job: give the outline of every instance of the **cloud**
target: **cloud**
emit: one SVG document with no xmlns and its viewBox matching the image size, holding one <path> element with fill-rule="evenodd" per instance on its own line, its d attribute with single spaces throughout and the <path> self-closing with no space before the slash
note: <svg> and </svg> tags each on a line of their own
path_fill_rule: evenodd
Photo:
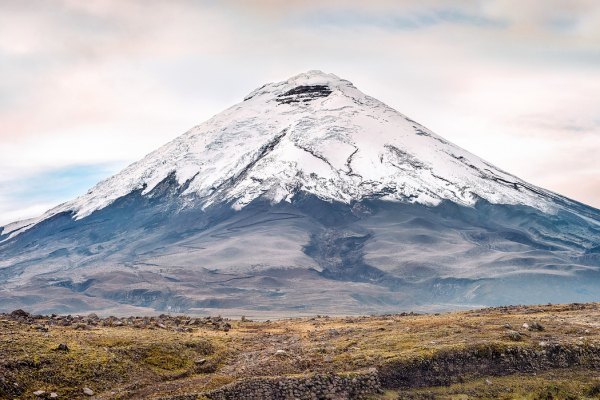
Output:
<svg viewBox="0 0 600 400">
<path fill-rule="evenodd" d="M 30 175 L 13 176 L 5 175 L 0 179 L 0 220 L 0 225 L 12 222 L 16 220 L 40 214 L 59 203 L 66 198 L 73 198 L 83 194 L 92 186 L 107 175 L 116 173 L 123 165 L 99 164 L 97 165 L 74 165 L 69 167 L 46 171 Z"/>
<path fill-rule="evenodd" d="M 457 8 L 440 8 L 426 11 L 400 12 L 392 10 L 385 13 L 379 11 L 374 13 L 356 9 L 334 10 L 329 9 L 314 11 L 292 17 L 292 21 L 302 25 L 307 25 L 319 27 L 364 28 L 373 27 L 391 30 L 411 30 L 422 29 L 445 24 L 455 24 L 479 27 L 502 28 L 506 26 L 506 21 L 498 19 L 493 19 L 481 14 L 473 14 Z"/>
<path fill-rule="evenodd" d="M 235 1 L 67 1 L 26 0 L 0 3 L 0 167 L 4 175 L 17 179 L 80 165 L 126 165 L 237 101 L 261 83 L 283 79 L 309 69 L 327 70 L 352 81 L 363 91 L 382 100 L 463 147 L 528 180 L 600 207 L 600 190 L 589 185 L 589 174 L 600 173 L 600 160 L 592 153 L 600 151 L 597 105 L 600 101 L 600 3 L 593 1 L 526 1 L 515 5 L 514 1 L 458 1 L 326 0 L 318 2 L 261 0 Z M 74 192 L 65 189 L 62 196 L 49 196 L 46 203 L 67 200 Z M 0 201 L 12 196 L 13 186 L 0 191 Z M 565 170 L 574 177 L 568 184 Z"/>
</svg>

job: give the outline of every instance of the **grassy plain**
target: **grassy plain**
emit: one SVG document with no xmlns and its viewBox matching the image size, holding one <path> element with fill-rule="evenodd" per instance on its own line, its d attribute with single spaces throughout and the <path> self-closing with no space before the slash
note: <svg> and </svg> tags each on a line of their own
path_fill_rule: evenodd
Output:
<svg viewBox="0 0 600 400">
<path fill-rule="evenodd" d="M 232 320 L 178 316 L 115 318 L 47 316 L 32 316 L 20 313 L 0 315 L 0 398 L 48 398 L 52 392 L 59 398 L 165 398 L 171 396 L 201 393 L 249 377 L 352 373 L 382 368 L 391 363 L 421 361 L 449 351 L 458 353 L 482 346 L 498 348 L 521 347 L 539 352 L 551 345 L 600 350 L 600 303 L 583 304 L 504 307 L 462 312 L 427 315 L 410 314 L 356 317 L 319 317 L 269 321 Z M 503 398 L 552 399 L 600 398 L 600 370 L 595 367 L 572 365 L 567 368 L 543 369 L 500 376 L 466 376 L 443 386 L 390 388 L 386 386 L 384 393 L 373 394 L 373 399 L 434 399 Z M 94 396 L 83 395 L 84 387 L 93 390 Z M 35 391 L 46 392 L 36 396 Z"/>
</svg>

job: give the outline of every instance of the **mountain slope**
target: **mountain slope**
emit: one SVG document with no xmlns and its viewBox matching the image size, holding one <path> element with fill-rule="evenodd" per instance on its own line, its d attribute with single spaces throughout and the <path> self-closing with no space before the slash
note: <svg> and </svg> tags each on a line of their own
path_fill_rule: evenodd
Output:
<svg viewBox="0 0 600 400">
<path fill-rule="evenodd" d="M 600 211 L 524 182 L 456 146 L 380 102 L 359 92 L 352 84 L 333 75 L 312 71 L 279 83 L 268 84 L 252 92 L 242 102 L 208 120 L 91 189 L 79 198 L 61 205 L 34 220 L 9 225 L 0 232 L 0 298 L 13 305 L 29 303 L 44 310 L 140 307 L 204 312 L 206 308 L 258 312 L 265 310 L 320 312 L 377 312 L 409 307 L 449 307 L 456 305 L 587 300 L 597 300 L 600 234 Z"/>
<path fill-rule="evenodd" d="M 333 75 L 310 71 L 283 82 L 265 85 L 248 95 L 245 100 L 191 130 L 93 188 L 85 195 L 50 211 L 43 218 L 65 211 L 73 211 L 78 219 L 106 206 L 116 199 L 140 189 L 147 193 L 173 173 L 179 185 L 185 186 L 182 195 L 194 195 L 205 205 L 234 200 L 238 208 L 257 198 L 265 195 L 277 203 L 300 191 L 304 191 L 325 199 L 348 203 L 366 198 L 379 197 L 435 205 L 444 199 L 471 206 L 479 197 L 494 203 L 530 205 L 542 209 L 553 209 L 555 195 L 526 183 L 452 144 L 382 103 L 358 91 L 352 84 Z"/>
</svg>

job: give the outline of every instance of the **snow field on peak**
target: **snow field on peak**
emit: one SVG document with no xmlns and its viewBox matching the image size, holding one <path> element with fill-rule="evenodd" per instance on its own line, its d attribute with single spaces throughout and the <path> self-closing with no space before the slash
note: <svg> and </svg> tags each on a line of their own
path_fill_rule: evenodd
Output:
<svg viewBox="0 0 600 400">
<path fill-rule="evenodd" d="M 309 71 L 282 82 L 267 84 L 251 92 L 243 101 L 197 126 L 111 177 L 99 183 L 82 196 L 48 211 L 38 221 L 61 212 L 73 212 L 75 219 L 83 218 L 138 189 L 145 195 L 173 173 L 180 185 L 188 185 L 182 195 L 191 197 L 193 203 L 206 207 L 217 202 L 231 201 L 238 210 L 258 197 L 266 197 L 275 202 L 289 200 L 299 191 L 311 193 L 322 199 L 347 203 L 373 197 L 394 201 L 415 202 L 433 206 L 445 199 L 465 205 L 472 205 L 481 197 L 492 203 L 523 204 L 545 210 L 553 208 L 544 191 L 519 180 L 442 138 L 379 101 L 360 92 L 350 82 L 319 71 Z"/>
</svg>

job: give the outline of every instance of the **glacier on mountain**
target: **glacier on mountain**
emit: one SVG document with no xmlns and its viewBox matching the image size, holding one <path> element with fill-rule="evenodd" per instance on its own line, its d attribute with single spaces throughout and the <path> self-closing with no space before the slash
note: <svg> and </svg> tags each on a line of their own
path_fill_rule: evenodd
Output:
<svg viewBox="0 0 600 400">
<path fill-rule="evenodd" d="M 378 198 L 435 205 L 443 199 L 466 205 L 473 205 L 479 197 L 497 204 L 522 204 L 546 210 L 553 210 L 552 194 L 518 179 L 440 137 L 421 125 L 355 88 L 349 81 L 318 71 L 309 71 L 282 82 L 267 84 L 249 94 L 243 101 L 199 125 L 108 179 L 98 184 L 84 195 L 51 210 L 37 221 L 65 211 L 73 211 L 75 218 L 82 218 L 110 204 L 116 199 L 140 188 L 146 194 L 173 172 L 179 184 L 187 186 L 182 196 L 193 195 L 194 201 L 209 205 L 216 201 L 234 201 L 238 209 L 259 197 L 266 197 L 277 203 L 301 191 L 311 193 L 322 199 L 348 203 L 366 198 Z M 323 87 L 326 93 L 316 96 L 314 92 L 294 93 L 298 88 Z"/>
</svg>

